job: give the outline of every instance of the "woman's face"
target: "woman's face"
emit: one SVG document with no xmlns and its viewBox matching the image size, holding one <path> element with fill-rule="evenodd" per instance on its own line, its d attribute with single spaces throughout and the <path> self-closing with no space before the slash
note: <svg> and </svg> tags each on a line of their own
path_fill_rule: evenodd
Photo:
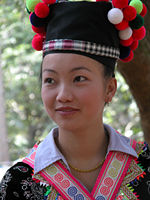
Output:
<svg viewBox="0 0 150 200">
<path fill-rule="evenodd" d="M 106 79 L 103 74 L 103 67 L 100 63 L 88 57 L 76 54 L 62 53 L 54 54 L 49 54 L 45 57 L 43 61 L 42 72 L 42 88 L 41 93 L 43 102 L 46 110 L 50 118 L 61 128 L 68 130 L 79 129 L 90 126 L 97 126 L 102 120 L 102 115 L 105 103 L 109 99 L 110 101 L 115 92 L 116 88 L 116 82 L 114 78 Z"/>
</svg>

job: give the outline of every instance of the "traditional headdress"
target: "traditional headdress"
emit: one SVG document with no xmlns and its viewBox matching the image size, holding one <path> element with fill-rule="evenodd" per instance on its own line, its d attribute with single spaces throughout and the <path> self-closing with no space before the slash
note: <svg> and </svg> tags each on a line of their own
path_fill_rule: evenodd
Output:
<svg viewBox="0 0 150 200">
<path fill-rule="evenodd" d="M 120 59 L 125 62 L 132 60 L 133 56 L 133 52 L 138 46 L 138 41 L 144 39 L 146 32 L 144 25 L 144 17 L 147 11 L 146 7 L 141 0 L 97 0 L 96 2 L 90 1 L 67 1 L 61 0 L 57 2 L 56 0 L 26 0 L 26 6 L 27 10 L 30 14 L 30 20 L 33 31 L 37 34 L 33 37 L 32 44 L 33 48 L 37 50 L 43 50 L 43 54 L 44 56 L 51 53 L 60 52 L 76 53 L 90 57 L 100 62 L 109 67 L 110 66 L 114 67 L 117 59 Z"/>
</svg>

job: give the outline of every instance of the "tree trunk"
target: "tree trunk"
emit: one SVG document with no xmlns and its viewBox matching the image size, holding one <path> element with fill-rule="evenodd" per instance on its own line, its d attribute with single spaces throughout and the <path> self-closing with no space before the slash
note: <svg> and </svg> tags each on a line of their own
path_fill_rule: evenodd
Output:
<svg viewBox="0 0 150 200">
<path fill-rule="evenodd" d="M 4 93 L 2 77 L 1 59 L 1 51 L 0 54 L 0 162 L 6 162 L 4 161 L 8 162 L 9 161 L 8 144 L 7 130 L 6 123 L 5 114 L 4 97 Z"/>
<path fill-rule="evenodd" d="M 146 38 L 140 42 L 139 46 L 137 50 L 135 50 L 134 55 L 135 55 L 133 61 L 132 61 L 128 63 L 123 63 L 119 62 L 118 67 L 118 69 L 125 79 L 130 88 L 131 92 L 133 96 L 134 97 L 139 109 L 141 120 L 141 124 L 144 134 L 145 139 L 150 145 L 150 11 L 150 1 L 143 0 L 148 9 L 148 12 L 144 19 L 145 19 L 145 25 L 147 32 Z"/>
</svg>

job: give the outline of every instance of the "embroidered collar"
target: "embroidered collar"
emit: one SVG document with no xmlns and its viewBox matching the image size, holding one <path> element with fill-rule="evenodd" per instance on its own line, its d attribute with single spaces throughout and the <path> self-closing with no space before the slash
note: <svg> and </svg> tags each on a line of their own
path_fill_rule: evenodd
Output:
<svg viewBox="0 0 150 200">
<path fill-rule="evenodd" d="M 62 154 L 57 147 L 55 143 L 55 137 L 59 136 L 58 135 L 58 128 L 55 128 L 51 130 L 51 131 L 43 141 L 39 144 L 35 158 L 35 163 L 34 172 L 35 174 L 57 161 L 59 160 L 63 160 L 63 161 L 66 165 L 69 171 L 70 171 L 70 169 L 65 158 Z M 126 153 L 135 157 L 138 157 L 136 152 L 134 150 L 130 145 L 130 139 L 118 133 L 111 127 L 105 124 L 104 125 L 108 132 L 109 136 L 109 143 L 106 157 L 110 151 L 117 151 L 121 152 Z"/>
</svg>

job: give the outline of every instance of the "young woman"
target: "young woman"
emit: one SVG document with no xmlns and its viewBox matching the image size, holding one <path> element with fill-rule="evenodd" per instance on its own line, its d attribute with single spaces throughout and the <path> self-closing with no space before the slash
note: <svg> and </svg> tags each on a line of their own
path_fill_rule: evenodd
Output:
<svg viewBox="0 0 150 200">
<path fill-rule="evenodd" d="M 135 141 L 125 137 L 120 134 L 110 126 L 103 123 L 103 112 L 105 105 L 111 101 L 116 91 L 117 85 L 114 73 L 115 64 L 120 55 L 122 59 L 131 59 L 131 47 L 120 46 L 118 35 L 115 26 L 111 24 L 109 19 L 110 11 L 113 12 L 111 3 L 107 1 L 99 2 L 63 2 L 50 5 L 50 12 L 49 16 L 43 19 L 42 23 L 46 23 L 46 38 L 43 47 L 43 59 L 41 71 L 42 86 L 41 91 L 42 98 L 45 109 L 49 116 L 57 125 L 40 144 L 36 144 L 33 148 L 31 152 L 22 162 L 18 163 L 8 170 L 2 181 L 0 191 L 1 199 L 32 199 L 36 200 L 49 199 L 89 199 L 93 200 L 134 199 L 146 200 L 150 199 L 150 176 L 149 172 L 150 166 L 149 150 L 146 143 L 136 143 Z M 33 26 L 41 23 L 38 17 L 37 6 L 34 13 L 30 16 Z M 33 47 L 39 48 L 39 42 L 44 34 L 33 37 Z M 117 10 L 117 13 L 123 13 L 123 9 L 129 6 L 128 1 L 122 0 L 124 6 Z M 38 6 L 43 9 L 41 2 Z M 32 8 L 27 6 L 29 12 Z M 42 30 L 38 26 L 37 31 Z"/>
</svg>

